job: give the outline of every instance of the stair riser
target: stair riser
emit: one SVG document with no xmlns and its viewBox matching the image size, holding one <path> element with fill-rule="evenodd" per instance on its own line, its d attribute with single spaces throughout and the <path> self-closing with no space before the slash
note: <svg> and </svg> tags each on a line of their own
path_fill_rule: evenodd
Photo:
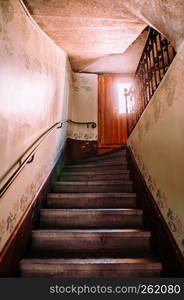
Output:
<svg viewBox="0 0 184 300">
<path fill-rule="evenodd" d="M 123 156 L 127 156 L 127 154 L 126 150 L 124 150 L 120 152 L 108 153 L 105 154 L 105 153 L 98 156 L 97 157 L 97 158 L 102 158 L 100 159 L 105 158 L 116 157 Z M 96 157 L 94 158 L 92 157 L 91 159 L 95 159 Z"/>
<path fill-rule="evenodd" d="M 78 199 L 76 198 L 72 199 L 64 198 L 64 195 L 62 199 L 48 199 L 47 202 L 47 207 L 54 208 L 135 208 L 136 206 L 136 199 L 134 198 L 124 198 L 124 199 L 112 197 L 107 199 L 107 197 L 102 198 L 98 197 L 94 198 L 82 198 Z"/>
<path fill-rule="evenodd" d="M 38 268 L 32 269 L 22 269 L 21 274 L 22 277 L 41 278 L 74 278 L 102 278 L 100 277 L 107 278 L 141 278 L 158 277 L 160 276 L 160 272 L 156 270 L 144 270 L 144 265 L 142 269 L 143 270 L 120 270 L 120 264 L 119 266 L 118 264 L 117 269 L 105 270 L 95 270 L 95 268 L 90 266 L 88 270 L 80 270 L 79 268 L 75 267 L 75 269 L 72 265 L 71 269 L 61 268 L 59 268 L 59 270 L 55 268 L 43 270 L 37 269 Z"/>
<path fill-rule="evenodd" d="M 91 175 L 72 175 L 68 174 L 67 176 L 63 175 L 60 176 L 59 180 L 64 181 L 70 181 L 88 180 L 119 180 L 124 179 L 128 180 L 130 179 L 130 175 L 128 174 L 112 174 L 97 175 L 99 174 Z"/>
<path fill-rule="evenodd" d="M 125 154 L 121 155 L 123 154 L 114 156 L 101 157 L 91 158 L 80 161 L 80 163 L 85 163 L 100 162 L 112 161 L 123 160 L 127 160 L 127 155 Z"/>
<path fill-rule="evenodd" d="M 117 155 L 126 154 L 127 153 L 127 149 L 125 148 L 121 148 L 123 149 L 115 149 L 115 152 L 114 150 L 106 152 L 104 152 L 98 155 L 97 157 L 104 157 L 108 156 L 106 157 Z"/>
<path fill-rule="evenodd" d="M 66 165 L 66 168 L 71 166 L 77 168 L 84 167 L 82 166 L 87 167 L 93 167 L 108 166 L 122 165 L 126 165 L 128 164 L 127 160 L 117 160 L 113 161 L 102 161 L 87 163 L 74 164 L 70 165 Z"/>
<path fill-rule="evenodd" d="M 111 172 L 111 170 L 119 170 L 117 171 L 122 172 L 122 170 L 126 170 L 128 171 L 126 163 L 125 165 L 121 165 L 117 164 L 119 165 L 115 165 L 109 166 L 110 165 L 104 166 L 100 166 L 98 165 L 94 167 L 92 166 L 89 167 L 82 165 L 78 167 L 77 168 L 74 164 L 72 167 L 70 166 L 64 168 L 64 171 L 72 171 L 70 172 L 75 171 L 98 171 L 107 170 L 110 174 Z"/>
<path fill-rule="evenodd" d="M 140 215 L 125 215 L 123 216 L 114 214 L 95 213 L 97 214 L 83 213 L 73 213 L 73 212 L 69 214 L 71 215 L 59 215 L 59 213 L 54 216 L 48 215 L 50 214 L 42 213 L 40 216 L 40 224 L 41 228 L 52 228 L 56 229 L 69 228 L 140 228 L 142 225 L 142 216 Z"/>
<path fill-rule="evenodd" d="M 133 192 L 133 188 L 132 184 L 113 185 L 109 184 L 104 184 L 106 185 L 82 185 L 78 186 L 72 185 L 55 185 L 53 190 L 54 192 L 69 193 L 84 193 L 107 192 Z"/>
<path fill-rule="evenodd" d="M 110 236 L 87 236 L 85 235 L 80 237 L 74 236 L 76 237 L 66 236 L 60 237 L 54 236 L 56 237 L 33 238 L 32 241 L 31 255 L 38 258 L 41 254 L 41 257 L 124 257 L 128 255 L 128 257 L 142 257 L 150 251 L 149 244 L 149 238 L 123 237 L 118 237 L 118 238 Z"/>
<path fill-rule="evenodd" d="M 98 163 L 109 162 L 123 161 L 127 161 L 127 159 L 126 155 L 123 155 L 115 157 L 99 158 L 101 157 L 94 159 L 87 159 L 80 162 L 78 163 L 96 163 L 100 162 Z"/>
<path fill-rule="evenodd" d="M 92 176 L 97 175 L 130 175 L 130 171 L 126 169 L 127 170 L 121 170 L 123 169 L 117 170 L 116 169 L 114 170 L 109 169 L 101 170 L 102 169 L 96 170 L 86 169 L 82 171 L 79 169 L 73 171 L 73 170 L 68 169 L 63 171 L 60 176 L 67 176 L 71 175 L 74 176 L 83 175 L 87 176 L 88 175 Z"/>
</svg>

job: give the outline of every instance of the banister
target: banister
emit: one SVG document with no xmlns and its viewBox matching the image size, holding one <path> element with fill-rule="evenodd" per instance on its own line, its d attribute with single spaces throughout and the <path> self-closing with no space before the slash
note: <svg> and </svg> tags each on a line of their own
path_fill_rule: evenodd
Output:
<svg viewBox="0 0 184 300">
<path fill-rule="evenodd" d="M 0 190 L 0 198 L 1 198 L 20 173 L 25 166 L 25 165 L 30 163 L 34 160 L 35 154 L 37 151 L 52 132 L 56 129 L 62 128 L 63 124 L 68 123 L 70 123 L 80 125 L 87 125 L 87 128 L 91 127 L 94 128 L 97 126 L 95 122 L 79 122 L 71 120 L 71 119 L 61 121 L 57 122 L 48 129 L 37 138 L 31 145 L 20 157 L 9 169 L 6 173 L 1 180 L 2 181 L 7 177 L 10 172 L 14 169 L 17 164 L 19 164 L 19 166 L 13 173 Z"/>
<path fill-rule="evenodd" d="M 87 128 L 91 127 L 90 126 L 90 124 L 92 128 L 96 128 L 96 126 L 97 126 L 95 122 L 80 122 L 74 121 L 70 119 L 69 119 L 67 120 L 66 120 L 62 122 L 60 123 L 62 123 L 60 127 L 58 128 L 62 127 L 63 124 L 67 122 L 70 123 L 80 125 L 87 125 Z"/>
<path fill-rule="evenodd" d="M 143 112 L 157 89 L 169 67 L 176 53 L 170 42 L 160 33 L 154 29 L 150 27 L 148 37 L 142 54 L 138 65 L 135 74 L 133 84 L 129 91 L 125 94 L 126 104 L 129 109 L 127 115 L 128 133 L 128 137 L 136 125 Z M 132 105 L 128 104 L 134 104 Z"/>
</svg>

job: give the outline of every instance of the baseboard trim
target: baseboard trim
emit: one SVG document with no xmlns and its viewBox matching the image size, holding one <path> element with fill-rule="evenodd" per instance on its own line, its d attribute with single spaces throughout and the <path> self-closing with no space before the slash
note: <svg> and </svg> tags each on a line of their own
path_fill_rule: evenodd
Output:
<svg viewBox="0 0 184 300">
<path fill-rule="evenodd" d="M 161 213 L 151 193 L 148 188 L 144 178 L 141 173 L 135 159 L 130 147 L 128 145 L 128 152 L 131 175 L 134 181 L 134 187 L 136 191 L 137 195 L 138 206 L 144 209 L 144 224 L 152 233 L 152 238 L 151 242 L 152 248 L 154 252 L 163 264 L 163 270 L 161 274 L 162 277 L 184 277 L 184 258 L 170 231 L 168 226 Z"/>
</svg>

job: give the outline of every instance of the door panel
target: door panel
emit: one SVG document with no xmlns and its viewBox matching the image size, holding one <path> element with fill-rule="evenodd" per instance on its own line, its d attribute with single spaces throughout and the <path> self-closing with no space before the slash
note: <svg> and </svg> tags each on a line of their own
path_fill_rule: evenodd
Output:
<svg viewBox="0 0 184 300">
<path fill-rule="evenodd" d="M 99 141 L 98 145 L 99 153 L 103 152 L 108 151 L 121 146 L 127 142 L 127 128 L 126 113 L 120 113 L 119 107 L 119 103 L 117 85 L 119 78 L 112 76 L 99 76 L 99 82 L 98 86 L 99 90 L 98 99 L 98 125 L 99 131 L 98 135 L 99 137 Z"/>
</svg>

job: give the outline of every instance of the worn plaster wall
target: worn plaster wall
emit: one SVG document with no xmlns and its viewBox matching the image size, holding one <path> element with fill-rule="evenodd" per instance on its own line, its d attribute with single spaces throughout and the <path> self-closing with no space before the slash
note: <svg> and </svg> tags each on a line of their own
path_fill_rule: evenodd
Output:
<svg viewBox="0 0 184 300">
<path fill-rule="evenodd" d="M 68 100 L 70 96 L 71 76 L 71 71 L 66 54 L 55 45 L 38 27 L 32 20 L 18 0 L 0 0 L 0 99 L 1 103 L 0 108 L 0 170 L 1 188 L 8 178 L 7 174 L 13 164 L 17 168 L 16 162 L 28 147 L 46 130 L 56 122 L 62 119 L 66 119 L 68 115 Z M 33 163 L 26 166 L 9 189 L 0 200 L 0 250 L 2 250 L 5 244 L 39 189 L 52 169 L 57 158 L 60 153 L 65 140 L 66 132 L 66 126 L 61 129 L 57 129 L 42 146 L 36 154 Z"/>
<path fill-rule="evenodd" d="M 184 39 L 184 1 L 182 0 L 130 0 L 126 1 L 122 1 L 124 7 L 135 16 L 147 24 L 156 29 L 166 36 L 168 40 L 169 40 L 177 51 L 178 49 Z"/>
<path fill-rule="evenodd" d="M 69 110 L 69 117 L 73 120 L 79 122 L 97 122 L 98 114 L 97 116 L 98 96 L 98 76 L 94 74 L 73 73 L 72 95 Z M 70 124 L 68 127 L 68 137 L 73 139 L 84 140 L 97 140 L 97 136 L 98 128 L 88 128 L 84 125 L 76 125 Z"/>
<path fill-rule="evenodd" d="M 95 66 L 100 72 L 106 72 L 107 66 L 110 73 L 118 72 L 116 68 L 117 59 L 120 65 L 123 66 L 120 55 L 132 44 L 146 26 L 146 24 L 131 14 L 124 4 L 127 0 L 105 0 L 101 1 L 97 0 L 61 0 L 63 1 L 55 0 L 40 1 L 36 0 L 24 0 L 33 17 L 41 27 L 69 56 L 72 67 L 75 72 L 93 72 Z M 113 63 L 111 55 L 115 58 L 117 53 L 117 58 Z M 104 63 L 105 56 L 107 56 L 107 58 Z M 90 66 L 92 63 L 92 71 Z M 120 72 L 124 72 L 122 68 Z M 102 58 L 102 63 L 100 58 Z"/>
<path fill-rule="evenodd" d="M 183 116 L 184 106 L 184 91 L 183 87 L 184 67 L 184 43 L 182 43 L 180 50 L 174 60 L 160 85 L 129 138 L 128 142 L 133 152 L 139 167 L 156 202 L 176 241 L 183 255 L 184 255 L 184 186 L 183 182 L 184 166 L 184 160 L 183 156 L 184 150 L 184 140 L 183 136 L 184 130 L 184 120 Z"/>
</svg>

